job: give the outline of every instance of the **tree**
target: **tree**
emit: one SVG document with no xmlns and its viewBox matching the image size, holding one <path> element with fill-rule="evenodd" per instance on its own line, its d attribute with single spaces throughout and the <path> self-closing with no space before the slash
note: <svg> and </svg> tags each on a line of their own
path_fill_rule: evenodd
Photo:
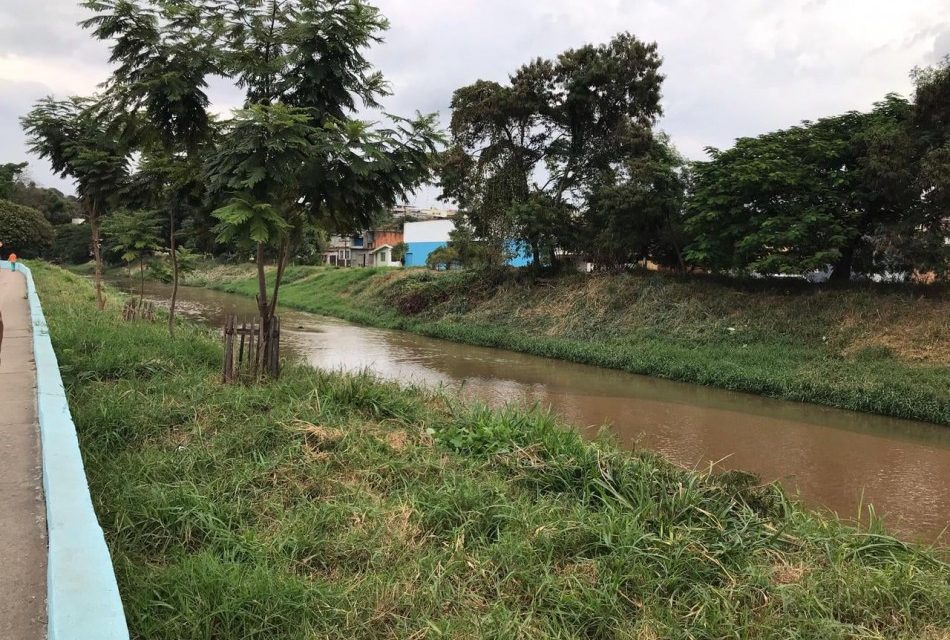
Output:
<svg viewBox="0 0 950 640">
<path fill-rule="evenodd" d="M 5 251 L 15 253 L 24 258 L 38 257 L 44 254 L 52 245 L 54 232 L 52 227 L 39 211 L 5 200 L 0 200 L 0 239 L 3 243 Z"/>
<path fill-rule="evenodd" d="M 950 54 L 936 66 L 914 70 L 912 77 L 916 84 L 912 132 L 921 149 L 920 168 L 915 185 L 921 195 L 910 219 L 887 236 L 890 243 L 907 262 L 912 262 L 920 271 L 933 271 L 939 276 L 950 277 L 950 214 Z"/>
<path fill-rule="evenodd" d="M 54 226 L 70 222 L 77 214 L 78 209 L 74 198 L 68 197 L 56 189 L 38 187 L 36 183 L 28 178 L 26 173 L 27 163 L 9 163 L 0 165 L 0 198 L 9 200 L 18 204 L 39 210 Z"/>
<path fill-rule="evenodd" d="M 546 250 L 554 261 L 554 247 L 569 245 L 585 193 L 604 172 L 613 172 L 618 164 L 648 151 L 654 123 L 660 114 L 660 61 L 655 44 L 644 43 L 624 32 L 606 44 L 566 51 L 555 61 L 539 59 L 520 68 L 506 84 L 482 81 L 456 90 L 452 102 L 452 147 L 444 154 L 440 174 L 443 198 L 457 202 L 477 235 L 495 244 L 500 256 L 508 254 L 512 246 L 527 244 L 537 265 Z"/>
<path fill-rule="evenodd" d="M 223 127 L 222 136 L 207 164 L 210 192 L 223 205 L 215 211 L 219 240 L 254 246 L 258 268 L 258 307 L 266 333 L 278 301 L 280 286 L 295 236 L 308 226 L 361 227 L 380 211 L 403 199 L 430 175 L 430 160 L 440 142 L 433 116 L 419 116 L 412 120 L 391 117 L 392 127 L 380 129 L 350 117 L 360 103 L 374 109 L 388 88 L 366 59 L 363 50 L 378 40 L 387 23 L 376 8 L 360 0 L 341 2 L 322 0 L 272 0 L 267 3 L 224 2 L 216 18 L 217 32 L 224 67 L 246 91 L 246 105 Z M 273 292 L 268 295 L 264 266 L 269 248 L 277 253 Z"/>
<path fill-rule="evenodd" d="M 27 166 L 27 163 L 10 163 L 0 164 L 0 199 L 7 200 L 11 200 L 15 192 L 16 185 L 21 175 Z"/>
<path fill-rule="evenodd" d="M 198 269 L 200 260 L 202 256 L 187 248 L 179 247 L 177 251 L 176 261 L 179 275 L 184 276 L 194 272 Z M 173 273 L 170 256 L 166 254 L 161 256 L 156 260 L 152 260 L 149 264 L 149 271 L 150 277 L 165 283 L 171 283 L 173 279 Z"/>
<path fill-rule="evenodd" d="M 426 264 L 429 269 L 438 270 L 448 270 L 460 263 L 460 258 L 456 249 L 450 246 L 443 246 L 436 249 L 429 254 L 426 259 Z"/>
<path fill-rule="evenodd" d="M 138 263 L 140 276 L 140 304 L 144 299 L 144 278 L 146 258 L 161 249 L 159 238 L 159 223 L 154 212 L 142 211 L 134 212 L 117 212 L 110 216 L 103 224 L 103 231 L 110 244 L 110 250 L 121 258 L 130 268 L 133 263 Z"/>
<path fill-rule="evenodd" d="M 92 241 L 90 228 L 89 224 L 65 224 L 54 227 L 55 233 L 52 247 L 48 255 L 51 260 L 67 264 L 82 264 L 88 262 L 91 254 Z"/>
<path fill-rule="evenodd" d="M 801 273 L 833 265 L 833 279 L 848 280 L 857 265 L 871 265 L 874 253 L 868 238 L 880 227 L 901 221 L 919 195 L 913 188 L 913 154 L 902 137 L 913 109 L 906 100 L 891 94 L 870 113 L 851 112 L 752 138 L 740 138 L 730 151 L 708 150 L 712 160 L 694 165 L 694 181 L 690 195 L 688 227 L 694 237 L 686 253 L 688 258 L 711 269 L 769 273 Z"/>
<path fill-rule="evenodd" d="M 391 253 L 391 257 L 393 261 L 398 262 L 403 262 L 406 255 L 409 251 L 409 247 L 407 243 L 403 242 L 399 242 L 392 247 Z"/>
<path fill-rule="evenodd" d="M 609 268 L 621 268 L 647 258 L 657 263 L 686 270 L 682 250 L 685 240 L 683 213 L 686 187 L 685 162 L 665 139 L 657 138 L 649 155 L 632 157 L 612 171 L 604 172 L 594 181 L 586 198 L 587 209 L 584 215 L 584 224 L 576 246 L 596 264 Z"/>
<path fill-rule="evenodd" d="M 57 189 L 40 187 L 33 182 L 20 179 L 14 186 L 11 200 L 20 204 L 37 209 L 55 226 L 68 224 L 75 218 L 81 217 L 81 210 L 75 197 L 67 196 Z"/>
<path fill-rule="evenodd" d="M 199 1 L 177 2 L 166 0 L 88 0 L 83 4 L 97 13 L 83 23 L 98 39 L 112 42 L 110 61 L 116 65 L 107 90 L 117 109 L 134 115 L 133 139 L 146 155 L 145 168 L 153 188 L 152 198 L 167 213 L 170 255 L 172 261 L 173 285 L 169 311 L 169 333 L 174 332 L 179 276 L 177 242 L 178 223 L 187 207 L 188 194 L 196 189 L 204 147 L 211 142 L 214 130 L 206 93 L 208 77 L 221 72 L 215 29 L 223 23 L 216 16 L 216 6 Z"/>
<path fill-rule="evenodd" d="M 50 97 L 39 101 L 21 122 L 29 138 L 31 151 L 49 160 L 54 171 L 64 177 L 72 177 L 75 181 L 78 195 L 90 226 L 95 264 L 95 278 L 97 302 L 100 309 L 104 308 L 105 302 L 102 293 L 102 261 L 99 230 L 100 218 L 107 214 L 111 205 L 128 178 L 128 148 L 114 125 L 114 117 L 97 99 L 76 97 L 58 101 Z"/>
<path fill-rule="evenodd" d="M 265 273 L 265 251 L 268 246 L 280 246 L 275 285 L 271 303 L 276 306 L 280 282 L 285 263 L 290 218 L 299 198 L 298 187 L 303 169 L 313 145 L 316 129 L 310 124 L 307 111 L 278 103 L 274 105 L 254 105 L 248 109 L 237 112 L 218 150 L 211 158 L 208 166 L 212 193 L 227 194 L 231 202 L 212 213 L 218 220 L 218 240 L 223 243 L 243 245 L 255 249 L 258 274 L 258 303 L 262 321 L 269 320 L 273 312 L 268 296 Z"/>
<path fill-rule="evenodd" d="M 448 247 L 452 249 L 453 262 L 466 268 L 483 269 L 495 267 L 504 264 L 507 250 L 500 244 L 478 238 L 465 216 L 458 216 L 455 221 L 455 229 L 450 232 Z"/>
</svg>

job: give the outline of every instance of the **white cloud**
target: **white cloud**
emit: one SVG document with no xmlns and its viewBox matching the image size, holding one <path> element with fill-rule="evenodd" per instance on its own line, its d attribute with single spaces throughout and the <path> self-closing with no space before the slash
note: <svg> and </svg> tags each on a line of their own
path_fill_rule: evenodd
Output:
<svg viewBox="0 0 950 640">
<path fill-rule="evenodd" d="M 0 55 L 0 82 L 19 83 L 39 82 L 45 86 L 50 87 L 50 91 L 62 95 L 84 94 L 95 91 L 96 87 L 108 77 L 108 71 L 102 66 L 91 66 L 75 59 L 65 59 L 45 58 L 34 55 L 28 56 L 7 53 Z"/>
</svg>

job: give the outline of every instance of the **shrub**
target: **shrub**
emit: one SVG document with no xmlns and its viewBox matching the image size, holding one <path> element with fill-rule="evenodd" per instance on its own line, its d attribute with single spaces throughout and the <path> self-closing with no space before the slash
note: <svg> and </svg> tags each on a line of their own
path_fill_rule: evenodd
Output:
<svg viewBox="0 0 950 640">
<path fill-rule="evenodd" d="M 38 257 L 46 252 L 52 246 L 54 233 L 52 226 L 39 211 L 5 200 L 0 200 L 0 239 L 4 244 L 4 251 L 16 253 L 20 257 L 27 258 Z"/>
<path fill-rule="evenodd" d="M 171 259 L 170 253 L 163 253 L 158 258 L 149 262 L 148 267 L 148 276 L 152 279 L 167 283 L 173 282 L 173 265 Z M 185 248 L 180 248 L 176 251 L 178 258 L 178 268 L 180 277 L 193 273 L 197 268 L 199 259 L 204 257 L 200 254 L 196 253 L 189 249 Z"/>
<path fill-rule="evenodd" d="M 447 270 L 460 264 L 458 251 L 448 246 L 444 246 L 436 249 L 428 255 L 426 262 L 428 268 L 438 270 Z"/>
<path fill-rule="evenodd" d="M 91 227 L 86 224 L 77 225 L 71 224 L 64 224 L 55 228 L 55 234 L 53 244 L 48 254 L 53 261 L 66 264 L 81 264 L 86 262 L 90 259 L 91 251 Z"/>
</svg>

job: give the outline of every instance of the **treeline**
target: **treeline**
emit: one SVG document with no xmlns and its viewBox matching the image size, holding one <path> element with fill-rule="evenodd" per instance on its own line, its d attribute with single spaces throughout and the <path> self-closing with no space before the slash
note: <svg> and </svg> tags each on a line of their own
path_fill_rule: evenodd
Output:
<svg viewBox="0 0 950 640">
<path fill-rule="evenodd" d="M 41 99 L 21 120 L 33 152 L 49 161 L 54 171 L 75 182 L 79 207 L 90 231 L 99 306 L 104 306 L 101 285 L 102 265 L 110 246 L 142 274 L 146 255 L 165 252 L 173 285 L 168 330 L 174 331 L 177 284 L 190 256 L 181 249 L 237 251 L 258 264 L 258 303 L 263 327 L 273 315 L 285 266 L 327 228 L 366 226 L 376 213 L 400 203 L 419 185 L 431 179 L 432 161 L 442 141 L 433 116 L 390 117 L 383 127 L 356 118 L 360 107 L 379 108 L 389 86 L 364 55 L 368 47 L 379 41 L 389 23 L 376 8 L 362 1 L 280 0 L 264 3 L 223 3 L 212 0 L 88 0 L 82 3 L 92 14 L 81 26 L 109 46 L 112 72 L 99 95 Z M 215 77 L 232 82 L 244 92 L 243 105 L 224 120 L 211 113 L 206 88 Z M 276 265 L 276 278 L 269 289 L 264 270 L 266 262 Z"/>
<path fill-rule="evenodd" d="M 699 269 L 730 274 L 800 274 L 832 268 L 835 279 L 867 274 L 949 276 L 950 258 L 950 60 L 915 72 L 913 100 L 889 94 L 868 113 L 852 112 L 737 141 L 731 150 L 710 149 L 707 162 L 687 162 L 658 128 L 663 77 L 657 47 L 625 32 L 603 45 L 589 45 L 522 66 L 505 83 L 480 81 L 454 91 L 448 136 L 437 130 L 434 116 L 396 119 L 378 128 L 353 116 L 360 106 L 376 108 L 388 85 L 363 55 L 388 26 L 383 15 L 361 0 L 346 3 L 288 0 L 249 9 L 202 0 L 88 0 L 93 16 L 82 25 L 111 47 L 112 75 L 98 96 L 43 99 L 21 120 L 36 154 L 49 159 L 56 172 L 76 182 L 76 199 L 15 179 L 19 165 L 6 165 L 15 194 L 3 198 L 40 211 L 56 228 L 50 256 L 63 261 L 86 259 L 91 248 L 95 261 L 161 253 L 168 261 L 156 267 L 177 283 L 181 246 L 200 253 L 231 254 L 284 266 L 291 260 L 314 260 L 327 233 L 354 231 L 371 225 L 435 173 L 444 199 L 457 203 L 463 213 L 450 245 L 432 257 L 443 265 L 503 264 L 515 254 L 526 255 L 537 268 L 558 268 L 576 261 L 616 270 L 647 262 L 682 271 Z M 205 87 L 216 76 L 233 81 L 246 92 L 243 107 L 224 120 L 212 116 Z M 133 221 L 159 235 L 149 248 L 130 253 L 123 250 Z M 117 213 L 128 215 L 110 230 L 102 221 Z M 79 215 L 89 222 L 79 229 L 64 222 Z"/>
<path fill-rule="evenodd" d="M 88 229 L 70 224 L 73 219 L 81 216 L 78 200 L 73 196 L 67 196 L 57 189 L 40 187 L 26 174 L 27 162 L 0 164 L 0 226 L 3 230 L 1 255 L 5 258 L 12 252 L 23 258 L 41 257 L 62 262 L 83 262 L 89 259 L 90 241 Z"/>
<path fill-rule="evenodd" d="M 934 68 L 914 70 L 915 93 L 912 102 L 892 93 L 867 113 L 850 112 L 751 138 L 742 138 L 729 150 L 708 149 L 708 161 L 687 162 L 655 127 L 660 114 L 661 62 L 655 46 L 623 33 L 607 44 L 567 51 L 553 60 L 536 60 L 518 69 L 506 83 L 480 81 L 457 90 L 452 100 L 451 148 L 443 154 L 440 170 L 442 198 L 458 203 L 465 214 L 451 244 L 435 261 L 470 265 L 503 263 L 517 253 L 527 254 L 537 266 L 556 267 L 570 260 L 585 261 L 603 269 L 621 269 L 646 261 L 681 270 L 697 269 L 734 274 L 800 274 L 832 268 L 832 278 L 848 279 L 857 274 L 923 274 L 946 278 L 950 264 L 950 57 Z"/>
</svg>

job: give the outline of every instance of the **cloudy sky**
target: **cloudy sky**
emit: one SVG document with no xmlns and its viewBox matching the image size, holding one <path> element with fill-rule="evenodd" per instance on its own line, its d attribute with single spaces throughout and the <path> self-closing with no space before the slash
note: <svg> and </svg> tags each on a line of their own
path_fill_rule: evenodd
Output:
<svg viewBox="0 0 950 640">
<path fill-rule="evenodd" d="M 375 1 L 392 23 L 384 44 L 375 48 L 370 56 L 391 82 L 395 94 L 385 104 L 387 111 L 410 116 L 415 111 L 440 112 L 446 122 L 452 89 L 479 79 L 503 80 L 520 65 L 537 56 L 550 57 L 588 42 L 602 43 L 624 29 L 658 44 L 665 74 L 662 127 L 686 156 L 700 159 L 706 146 L 727 147 L 737 137 L 760 133 L 808 119 L 852 109 L 865 109 L 889 92 L 910 93 L 909 72 L 914 66 L 931 64 L 950 52 L 950 2 L 942 0 L 733 0 L 727 3 L 716 0 L 379 0 Z M 75 0 L 0 0 L 0 162 L 29 160 L 29 174 L 39 183 L 71 191 L 69 182 L 53 176 L 45 163 L 28 155 L 18 120 L 39 97 L 91 93 L 109 74 L 106 48 L 88 37 L 76 23 L 87 15 Z M 224 112 L 237 105 L 241 96 L 223 81 L 211 89 L 216 110 Z M 417 204 L 433 204 L 434 192 L 429 188 L 418 195 Z"/>
</svg>

